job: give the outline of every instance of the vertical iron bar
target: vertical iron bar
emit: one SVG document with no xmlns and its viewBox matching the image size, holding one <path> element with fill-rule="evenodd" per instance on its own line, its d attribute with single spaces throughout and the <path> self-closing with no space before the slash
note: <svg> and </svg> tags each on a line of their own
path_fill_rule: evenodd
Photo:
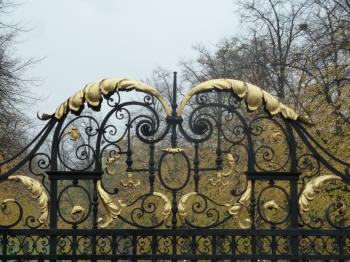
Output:
<svg viewBox="0 0 350 262">
<path fill-rule="evenodd" d="M 49 210 L 50 214 L 50 229 L 57 229 L 57 180 L 55 179 L 51 179 L 49 175 L 50 183 L 50 206 Z M 67 115 L 64 115 L 60 120 L 57 125 L 54 132 L 51 153 L 51 171 L 57 171 L 58 169 L 58 162 L 57 164 L 59 149 L 59 137 L 61 129 Z M 51 256 L 57 255 L 56 254 L 57 236 L 55 235 L 50 235 L 50 239 L 49 250 Z M 50 259 L 51 262 L 57 261 L 56 260 L 56 259 Z"/>
<path fill-rule="evenodd" d="M 72 237 L 72 253 L 73 257 L 72 261 L 75 262 L 73 261 L 77 261 L 77 259 L 75 259 L 77 246 L 77 237 L 78 236 L 74 235 Z"/>
<path fill-rule="evenodd" d="M 294 230 L 298 228 L 298 204 L 297 199 L 298 201 L 297 183 L 297 179 L 292 179 L 290 182 L 290 193 L 291 195 L 289 201 L 290 205 L 291 219 L 291 226 Z M 297 234 L 291 236 L 292 251 L 293 257 L 297 257 L 298 255 L 298 236 Z M 291 261 L 298 261 L 297 259 Z"/>
<path fill-rule="evenodd" d="M 171 108 L 172 106 L 172 118 L 171 127 L 172 131 L 171 136 L 171 142 L 172 148 L 176 148 L 177 146 L 177 136 L 176 129 L 177 123 L 175 120 L 176 116 L 177 117 L 176 113 L 177 107 L 177 74 L 175 71 L 173 74 L 173 90 Z"/>
<path fill-rule="evenodd" d="M 2 255 L 4 258 L 2 261 L 6 262 L 7 260 L 6 256 L 7 252 L 7 244 L 8 242 L 7 237 L 7 233 L 4 233 L 2 237 Z"/>
<path fill-rule="evenodd" d="M 155 147 L 153 143 L 148 147 L 150 147 L 150 151 L 149 168 L 149 173 L 150 189 L 150 193 L 153 193 L 154 189 L 154 183 L 155 177 L 154 172 L 155 174 L 154 164 L 155 166 L 154 157 Z"/>
<path fill-rule="evenodd" d="M 291 216 L 291 226 L 294 230 L 298 228 L 298 218 L 299 212 L 297 200 L 298 198 L 298 188 L 297 179 L 293 179 L 291 180 L 290 181 L 290 198 L 289 200 Z M 298 172 L 297 167 L 296 144 L 292 127 L 290 121 L 285 120 L 286 130 L 287 128 L 288 140 L 290 149 L 291 163 L 290 169 L 292 173 L 296 173 Z M 298 236 L 296 235 L 292 235 L 291 238 L 291 244 L 292 250 L 291 250 L 293 257 L 297 257 L 298 255 Z M 295 259 L 291 261 L 297 261 L 299 260 Z"/>
<path fill-rule="evenodd" d="M 276 237 L 277 236 L 273 235 L 270 237 L 272 238 L 271 243 L 272 254 L 274 258 L 276 255 L 276 251 L 277 247 Z M 271 229 L 274 230 L 276 230 L 276 226 L 275 225 L 271 225 Z M 277 262 L 277 259 L 273 258 L 271 261 L 273 262 Z"/>
<path fill-rule="evenodd" d="M 49 208 L 50 216 L 50 229 L 57 229 L 57 180 L 55 179 L 50 179 L 50 210 Z M 50 239 L 49 250 L 51 256 L 56 255 L 56 253 L 57 237 L 53 235 L 50 235 Z M 57 261 L 54 259 L 49 260 L 52 262 Z"/>
<path fill-rule="evenodd" d="M 152 256 L 156 256 L 157 250 L 157 236 L 155 233 L 152 237 Z M 155 261 L 157 260 L 152 260 Z"/>
<path fill-rule="evenodd" d="M 97 224 L 98 207 L 98 201 L 97 184 L 97 179 L 94 179 L 93 182 L 93 203 L 92 201 L 93 209 L 93 229 L 97 229 L 98 223 Z"/>
<path fill-rule="evenodd" d="M 176 215 L 178 210 L 177 205 L 176 192 L 174 189 L 172 192 L 172 209 L 171 207 L 172 215 L 172 227 L 174 230 L 177 226 L 177 219 Z"/>
<path fill-rule="evenodd" d="M 252 186 L 251 197 L 251 206 L 250 210 L 251 220 L 251 229 L 254 230 L 256 229 L 255 224 L 255 205 L 256 207 L 255 198 L 255 179 L 252 179 L 251 182 Z M 252 251 L 252 255 L 257 255 L 256 242 L 256 236 L 254 235 L 251 236 Z M 252 259 L 252 261 L 257 261 L 256 259 Z"/>
<path fill-rule="evenodd" d="M 115 257 L 116 255 L 117 246 L 116 245 L 116 235 L 112 235 L 112 253 L 113 257 L 112 261 L 117 261 Z"/>
<path fill-rule="evenodd" d="M 126 153 L 127 157 L 125 162 L 127 165 L 127 172 L 131 172 L 132 170 L 132 163 L 133 165 L 132 154 L 131 145 L 130 130 L 131 126 L 129 122 L 127 125 L 128 130 L 127 139 L 127 151 Z M 130 123 L 130 120 L 129 121 Z"/>
<path fill-rule="evenodd" d="M 233 262 L 236 262 L 235 253 L 236 255 L 236 243 L 235 236 L 233 235 L 230 237 L 232 238 L 231 245 L 232 257 L 234 257 L 230 260 Z"/>
<path fill-rule="evenodd" d="M 195 255 L 196 253 L 197 246 L 196 243 L 196 235 L 192 235 L 192 242 L 191 240 L 192 244 L 191 242 L 192 246 L 191 244 L 192 251 L 192 255 Z M 197 262 L 197 258 L 196 260 L 192 260 L 195 262 Z"/>
<path fill-rule="evenodd" d="M 344 239 L 342 235 L 339 235 L 338 237 L 338 241 L 339 255 L 343 256 L 344 254 Z M 345 260 L 340 260 L 338 261 L 342 262 Z"/>
<path fill-rule="evenodd" d="M 198 143 L 195 143 L 194 147 L 195 147 L 194 165 L 194 176 L 195 188 L 195 192 L 199 193 L 198 192 L 199 176 L 199 145 Z"/>
<path fill-rule="evenodd" d="M 217 240 L 216 235 L 212 235 L 212 254 L 215 255 L 217 254 Z M 216 259 L 211 260 L 214 261 L 214 262 L 218 260 Z"/>
<path fill-rule="evenodd" d="M 222 110 L 221 106 L 218 107 L 217 120 L 217 147 L 216 152 L 217 156 L 216 161 L 216 165 L 218 170 L 222 170 L 222 164 L 223 160 L 222 157 L 221 142 L 221 138 L 222 120 Z M 218 96 L 218 104 L 221 104 L 222 102 L 222 94 L 223 93 L 219 92 L 217 98 Z"/>
<path fill-rule="evenodd" d="M 96 230 L 97 230 L 97 222 L 98 208 L 98 204 L 97 185 L 97 181 L 95 178 L 93 181 L 93 219 L 93 229 Z M 94 256 L 96 255 L 97 247 L 97 238 L 96 236 L 92 236 L 92 255 Z M 96 259 L 94 259 L 91 261 L 96 261 Z"/>
<path fill-rule="evenodd" d="M 177 253 L 177 241 L 175 233 L 172 237 L 172 241 L 173 253 L 173 257 L 176 257 Z M 172 259 L 172 262 L 177 262 L 177 259 Z"/>
<path fill-rule="evenodd" d="M 132 238 L 132 251 L 133 257 L 132 262 L 136 262 L 138 261 L 134 258 L 137 254 L 137 235 L 133 235 Z"/>
</svg>

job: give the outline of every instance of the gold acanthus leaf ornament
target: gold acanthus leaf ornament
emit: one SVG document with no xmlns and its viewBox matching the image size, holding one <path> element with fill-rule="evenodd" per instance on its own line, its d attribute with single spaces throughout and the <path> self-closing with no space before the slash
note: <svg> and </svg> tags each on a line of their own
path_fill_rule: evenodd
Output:
<svg viewBox="0 0 350 262">
<path fill-rule="evenodd" d="M 161 94 L 155 89 L 144 83 L 137 81 L 126 79 L 119 79 L 109 78 L 101 81 L 89 83 L 82 89 L 78 91 L 71 96 L 57 108 L 53 116 L 57 119 L 60 119 L 71 110 L 75 112 L 79 112 L 82 108 L 85 100 L 91 108 L 98 108 L 103 100 L 103 96 L 109 96 L 118 89 L 118 91 L 128 91 L 135 90 L 144 92 L 151 95 L 155 97 L 159 100 L 166 112 L 169 117 L 171 115 L 171 111 L 165 100 Z M 45 118 L 42 120 L 46 120 L 50 118 Z"/>
<path fill-rule="evenodd" d="M 128 206 L 125 204 L 120 200 L 119 199 L 116 205 L 112 200 L 110 196 L 103 188 L 101 182 L 101 180 L 97 180 L 97 191 L 101 199 L 103 205 L 106 211 L 106 219 L 104 223 L 100 224 L 99 225 L 100 228 L 105 228 L 109 226 L 113 221 L 115 219 L 121 214 L 122 208 Z M 99 217 L 98 222 L 102 222 L 104 218 L 100 218 Z"/>
<path fill-rule="evenodd" d="M 106 170 L 107 174 L 112 175 L 116 174 L 115 173 L 115 171 L 112 171 L 110 168 L 113 163 L 120 159 L 120 155 L 119 154 L 114 157 L 108 158 L 106 161 Z"/>
<path fill-rule="evenodd" d="M 181 197 L 179 201 L 178 207 L 178 211 L 181 221 L 182 225 L 186 224 L 185 223 L 185 218 L 187 214 L 187 212 L 185 206 L 186 203 L 189 198 L 193 196 L 197 195 L 197 192 L 189 192 Z"/>
<path fill-rule="evenodd" d="M 166 149 L 162 149 L 162 151 L 167 152 L 173 154 L 181 152 L 183 152 L 183 149 L 181 148 L 164 148 Z"/>
<path fill-rule="evenodd" d="M 164 206 L 163 211 L 162 213 L 165 225 L 168 226 L 170 225 L 171 209 L 171 203 L 169 199 L 165 194 L 158 192 L 153 192 L 152 194 L 161 198 L 164 202 Z"/>
<path fill-rule="evenodd" d="M 341 177 L 334 175 L 322 175 L 324 176 L 319 176 L 315 178 L 314 178 L 307 183 L 299 198 L 299 211 L 305 222 L 309 222 L 310 218 L 305 216 L 310 209 L 309 206 L 309 202 L 313 200 L 317 192 L 318 193 L 321 189 L 321 185 L 322 187 L 323 183 L 329 180 L 341 180 Z"/>
<path fill-rule="evenodd" d="M 70 134 L 70 140 L 75 141 L 81 138 L 81 136 L 80 131 L 76 128 L 74 127 L 68 130 L 63 133 L 62 132 L 61 138 L 65 137 L 66 135 Z"/>
<path fill-rule="evenodd" d="M 202 83 L 191 89 L 183 99 L 179 107 L 178 114 L 179 118 L 182 114 L 185 106 L 192 96 L 199 93 L 207 91 L 216 90 L 231 90 L 234 94 L 240 98 L 245 98 L 248 109 L 252 111 L 256 110 L 263 105 L 267 111 L 272 115 L 277 115 L 275 114 L 281 113 L 284 118 L 288 119 L 297 120 L 303 123 L 307 124 L 311 124 L 310 120 L 304 116 L 300 116 L 292 109 L 277 100 L 277 99 L 267 92 L 252 84 L 246 83 L 242 81 L 230 79 L 214 79 Z"/>
<path fill-rule="evenodd" d="M 42 224 L 46 222 L 48 218 L 48 213 L 49 199 L 47 194 L 44 188 L 40 182 L 30 177 L 19 175 L 12 175 L 14 176 L 9 176 L 8 180 L 14 180 L 12 181 L 20 182 L 24 185 L 27 190 L 31 192 L 32 197 L 38 200 L 41 214 L 38 220 Z"/>
<path fill-rule="evenodd" d="M 243 208 L 248 208 L 249 206 L 251 196 L 252 188 L 251 181 L 248 181 L 247 187 L 245 191 L 241 196 L 237 202 L 232 205 L 230 204 L 226 204 L 226 206 L 230 206 L 230 208 L 228 211 L 231 216 L 232 214 L 232 218 L 238 220 L 239 227 L 243 229 L 247 229 L 249 228 L 251 224 L 251 219 L 247 218 L 242 221 L 240 215 L 241 217 L 241 213 L 243 210 Z"/>
</svg>

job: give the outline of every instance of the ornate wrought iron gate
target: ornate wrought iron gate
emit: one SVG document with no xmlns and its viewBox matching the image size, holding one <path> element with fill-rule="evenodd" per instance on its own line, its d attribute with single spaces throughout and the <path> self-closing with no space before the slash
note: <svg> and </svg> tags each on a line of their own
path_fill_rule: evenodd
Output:
<svg viewBox="0 0 350 262">
<path fill-rule="evenodd" d="M 89 84 L 60 105 L 54 114 L 41 116 L 49 122 L 21 152 L 1 163 L 0 190 L 2 199 L 0 224 L 0 261 L 26 260 L 51 261 L 62 260 L 195 261 L 341 261 L 350 260 L 350 239 L 348 218 L 349 164 L 333 156 L 313 138 L 307 130 L 308 120 L 257 87 L 240 81 L 225 79 L 207 81 L 193 88 L 183 99 L 178 107 L 176 98 L 176 73 L 170 107 L 158 91 L 142 83 L 125 79 L 109 79 Z M 104 97 L 107 102 L 108 111 L 100 106 Z M 98 113 L 83 109 L 85 103 Z M 29 197 L 30 193 L 34 199 L 33 204 Z"/>
</svg>

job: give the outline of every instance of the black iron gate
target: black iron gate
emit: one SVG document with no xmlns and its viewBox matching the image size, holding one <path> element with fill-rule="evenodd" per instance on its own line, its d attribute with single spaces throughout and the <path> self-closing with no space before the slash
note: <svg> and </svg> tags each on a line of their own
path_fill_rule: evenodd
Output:
<svg viewBox="0 0 350 262">
<path fill-rule="evenodd" d="M 2 200 L 0 224 L 0 261 L 44 260 L 183 261 L 350 261 L 349 204 L 349 163 L 336 158 L 314 139 L 305 127 L 309 121 L 278 101 L 271 95 L 255 86 L 237 80 L 223 79 L 207 81 L 195 87 L 177 105 L 175 73 L 170 107 L 158 91 L 142 83 L 125 79 L 109 79 L 89 84 L 60 105 L 54 114 L 41 116 L 49 122 L 21 152 L 1 163 L 0 190 Z M 101 107 L 103 98 L 108 102 Z M 84 104 L 92 108 L 84 110 Z"/>
</svg>

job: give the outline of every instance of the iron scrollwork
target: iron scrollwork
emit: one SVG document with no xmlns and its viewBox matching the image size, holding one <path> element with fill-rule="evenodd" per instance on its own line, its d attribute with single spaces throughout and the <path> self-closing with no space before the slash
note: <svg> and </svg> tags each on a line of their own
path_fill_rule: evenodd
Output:
<svg viewBox="0 0 350 262">
<path fill-rule="evenodd" d="M 307 256 L 311 259 L 350 259 L 349 242 L 350 214 L 348 201 L 350 164 L 335 157 L 316 141 L 304 127 L 312 122 L 256 86 L 238 80 L 218 79 L 201 83 L 190 91 L 177 106 L 175 77 L 170 107 L 160 92 L 141 82 L 125 79 L 108 79 L 88 84 L 61 104 L 53 114 L 43 114 L 41 119 L 49 122 L 26 147 L 13 157 L 0 163 L 0 185 L 14 186 L 13 181 L 21 182 L 37 201 L 38 209 L 36 215 L 30 214 L 21 194 L 9 194 L 1 203 L 1 216 L 6 218 L 0 226 L 1 259 L 13 259 L 25 255 L 29 259 L 59 259 L 63 256 L 68 259 L 99 259 L 103 256 L 110 260 L 126 259 L 135 260 L 145 257 L 152 260 L 171 259 L 244 259 L 288 259 L 302 260 Z M 323 200 L 324 209 L 316 206 Z M 102 111 L 103 116 L 92 111 Z M 28 163 L 29 174 L 24 169 Z M 14 231 L 23 225 L 25 229 Z M 45 141 L 50 145 L 47 151 Z M 84 109 L 84 104 L 92 109 Z"/>
</svg>

